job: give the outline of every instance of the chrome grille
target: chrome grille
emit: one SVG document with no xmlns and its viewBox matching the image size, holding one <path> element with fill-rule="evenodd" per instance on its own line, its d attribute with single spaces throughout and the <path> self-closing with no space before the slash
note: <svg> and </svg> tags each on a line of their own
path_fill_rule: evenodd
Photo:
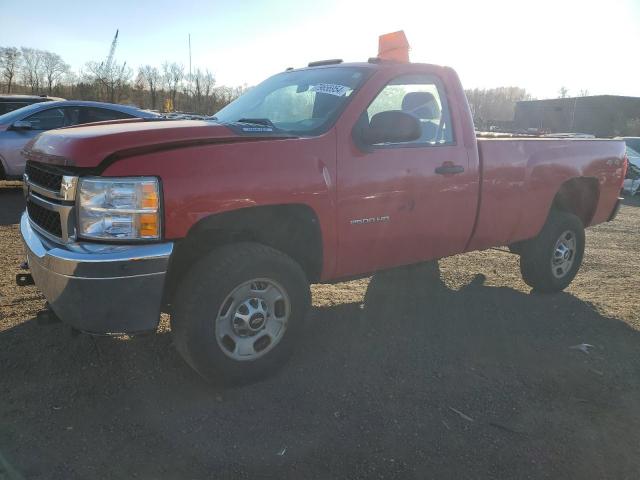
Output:
<svg viewBox="0 0 640 480">
<path fill-rule="evenodd" d="M 72 175 L 61 167 L 28 161 L 25 171 L 24 180 L 24 187 L 27 198 L 27 212 L 32 226 L 45 235 L 56 241 L 66 243 L 75 239 L 75 222 L 73 214 L 75 210 L 75 193 L 78 177 Z"/>
<path fill-rule="evenodd" d="M 60 190 L 64 173 L 59 168 L 36 163 L 28 161 L 26 165 L 25 172 L 31 182 L 49 190 L 56 191 Z"/>
<path fill-rule="evenodd" d="M 42 206 L 32 201 L 27 200 L 27 212 L 32 222 L 42 229 L 59 238 L 62 238 L 62 229 L 60 215 L 59 213 L 45 208 Z"/>
</svg>

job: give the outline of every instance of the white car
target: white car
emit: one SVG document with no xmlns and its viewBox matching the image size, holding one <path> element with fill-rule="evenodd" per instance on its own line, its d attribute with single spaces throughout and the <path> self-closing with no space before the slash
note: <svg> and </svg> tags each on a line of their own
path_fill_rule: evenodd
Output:
<svg viewBox="0 0 640 480">
<path fill-rule="evenodd" d="M 629 162 L 626 176 L 623 185 L 623 191 L 627 192 L 632 196 L 640 192 L 640 153 L 628 146 L 627 145 L 626 151 Z"/>
</svg>

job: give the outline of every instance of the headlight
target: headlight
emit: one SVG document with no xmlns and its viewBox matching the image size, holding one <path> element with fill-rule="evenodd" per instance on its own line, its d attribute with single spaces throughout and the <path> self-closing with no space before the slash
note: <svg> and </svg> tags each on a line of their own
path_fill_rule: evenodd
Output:
<svg viewBox="0 0 640 480">
<path fill-rule="evenodd" d="M 78 235 L 85 238 L 113 240 L 150 240 L 159 239 L 161 235 L 161 223 L 160 200 L 158 180 L 152 177 L 116 178 L 89 177 L 79 179 L 78 210 Z"/>
</svg>

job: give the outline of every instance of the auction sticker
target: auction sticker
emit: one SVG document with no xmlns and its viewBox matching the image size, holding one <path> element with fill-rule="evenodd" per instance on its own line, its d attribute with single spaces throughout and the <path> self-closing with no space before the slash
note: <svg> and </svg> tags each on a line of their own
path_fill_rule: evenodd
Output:
<svg viewBox="0 0 640 480">
<path fill-rule="evenodd" d="M 337 96 L 344 96 L 350 89 L 350 87 L 342 85 L 336 84 L 320 83 L 322 84 L 317 84 L 310 87 L 310 91 L 314 91 L 314 92 L 327 94 Z"/>
</svg>

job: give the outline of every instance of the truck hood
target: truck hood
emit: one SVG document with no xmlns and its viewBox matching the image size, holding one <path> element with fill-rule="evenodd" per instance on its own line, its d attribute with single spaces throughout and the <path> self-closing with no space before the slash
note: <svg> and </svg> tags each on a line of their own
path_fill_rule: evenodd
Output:
<svg viewBox="0 0 640 480">
<path fill-rule="evenodd" d="M 277 139 L 282 137 L 272 132 L 260 132 L 244 133 L 239 129 L 210 121 L 188 120 L 145 121 L 140 119 L 136 119 L 65 128 L 43 132 L 25 147 L 23 152 L 28 159 L 45 163 L 86 168 L 98 167 L 103 161 L 162 150 L 214 143 L 226 143 Z"/>
</svg>

